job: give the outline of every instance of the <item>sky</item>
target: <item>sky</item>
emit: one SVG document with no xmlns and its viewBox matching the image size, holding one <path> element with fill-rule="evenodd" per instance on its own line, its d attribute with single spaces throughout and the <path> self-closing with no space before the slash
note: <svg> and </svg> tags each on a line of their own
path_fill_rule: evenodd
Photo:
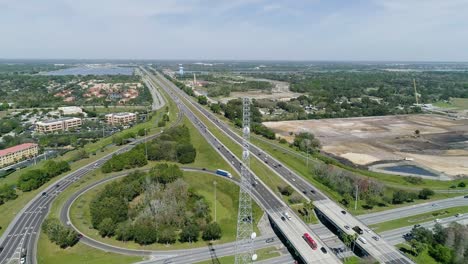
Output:
<svg viewBox="0 0 468 264">
<path fill-rule="evenodd" d="M 0 0 L 0 58 L 75 59 L 151 59 L 218 60 L 318 60 L 393 61 L 468 61 L 468 0 L 217 0 Z"/>
</svg>

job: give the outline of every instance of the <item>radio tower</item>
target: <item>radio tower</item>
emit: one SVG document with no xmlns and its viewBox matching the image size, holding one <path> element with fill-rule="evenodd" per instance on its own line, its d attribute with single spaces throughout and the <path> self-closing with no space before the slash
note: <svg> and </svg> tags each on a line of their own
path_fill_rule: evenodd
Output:
<svg viewBox="0 0 468 264">
<path fill-rule="evenodd" d="M 249 139 L 250 140 L 250 98 L 243 98 L 243 151 L 242 156 L 243 164 L 241 167 L 241 181 L 239 195 L 239 205 L 237 225 L 237 234 L 236 247 L 235 264 L 251 263 L 257 259 L 257 255 L 253 252 L 253 241 L 257 235 L 253 230 L 252 205 L 251 194 L 252 178 L 251 180 L 249 171 L 250 165 Z"/>
</svg>

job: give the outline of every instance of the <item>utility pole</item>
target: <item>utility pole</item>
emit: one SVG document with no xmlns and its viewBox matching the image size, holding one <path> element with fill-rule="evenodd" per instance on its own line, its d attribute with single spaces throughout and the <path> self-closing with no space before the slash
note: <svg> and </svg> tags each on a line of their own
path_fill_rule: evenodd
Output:
<svg viewBox="0 0 468 264">
<path fill-rule="evenodd" d="M 358 196 L 358 185 L 356 185 L 356 189 L 355 200 L 355 212 L 357 210 L 357 206 Z"/>
<path fill-rule="evenodd" d="M 215 181 L 213 181 L 214 187 L 214 221 L 217 222 L 217 214 L 216 205 L 217 201 L 216 194 L 216 188 L 217 182 Z"/>
</svg>

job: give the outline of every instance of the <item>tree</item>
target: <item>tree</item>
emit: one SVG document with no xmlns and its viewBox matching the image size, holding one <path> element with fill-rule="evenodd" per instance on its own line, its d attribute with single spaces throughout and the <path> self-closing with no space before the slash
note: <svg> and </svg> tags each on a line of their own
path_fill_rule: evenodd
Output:
<svg viewBox="0 0 468 264">
<path fill-rule="evenodd" d="M 365 198 L 366 206 L 367 208 L 371 209 L 379 203 L 378 197 L 374 195 L 370 194 Z"/>
<path fill-rule="evenodd" d="M 103 237 L 110 237 L 114 235 L 115 233 L 116 224 L 115 223 L 112 219 L 108 217 L 109 218 L 104 218 L 98 226 L 97 229 L 99 230 L 99 234 Z"/>
<path fill-rule="evenodd" d="M 115 231 L 116 239 L 122 241 L 129 241 L 133 239 L 133 227 L 130 221 L 126 221 L 118 224 Z"/>
<path fill-rule="evenodd" d="M 207 105 L 208 101 L 206 96 L 201 95 L 197 97 L 198 103 L 202 105 Z"/>
<path fill-rule="evenodd" d="M 415 239 L 411 239 L 409 242 L 412 249 L 416 256 L 417 255 L 418 255 L 426 249 L 426 244 L 420 242 Z"/>
<path fill-rule="evenodd" d="M 451 249 L 440 244 L 436 244 L 435 246 L 429 249 L 429 256 L 430 254 L 433 258 L 442 263 L 451 263 L 453 253 Z"/>
<path fill-rule="evenodd" d="M 210 108 L 213 113 L 220 113 L 221 109 L 221 108 L 220 104 L 216 104 L 212 103 L 211 105 L 210 103 Z"/>
<path fill-rule="evenodd" d="M 169 226 L 165 226 L 160 229 L 159 234 L 158 242 L 164 244 L 172 244 L 176 242 L 176 238 L 177 238 L 174 227 Z"/>
<path fill-rule="evenodd" d="M 185 164 L 190 163 L 194 161 L 196 156 L 196 150 L 193 146 L 192 144 L 183 144 L 178 146 L 177 147 L 176 151 L 177 155 L 177 159 L 180 163 Z"/>
<path fill-rule="evenodd" d="M 458 185 L 458 187 L 463 188 L 467 187 L 466 186 L 465 182 L 460 182 Z"/>
<path fill-rule="evenodd" d="M 430 189 L 426 188 L 424 188 L 419 192 L 418 197 L 421 199 L 427 199 L 431 196 L 434 195 L 434 191 Z"/>
<path fill-rule="evenodd" d="M 203 232 L 202 237 L 202 239 L 206 241 L 213 240 L 217 240 L 221 238 L 222 234 L 221 228 L 217 222 L 213 222 L 208 224 Z"/>
<path fill-rule="evenodd" d="M 152 244 L 158 240 L 158 233 L 156 229 L 156 228 L 146 221 L 140 221 L 136 223 L 135 224 L 133 228 L 134 232 L 134 238 L 135 242 L 144 245 Z"/>
<path fill-rule="evenodd" d="M 198 240 L 198 238 L 200 230 L 198 226 L 193 224 L 189 224 L 183 228 L 181 233 L 180 236 L 180 242 L 190 242 L 188 243 L 197 242 Z"/>
<path fill-rule="evenodd" d="M 286 186 L 277 186 L 278 189 L 281 194 L 286 196 L 290 196 L 294 191 L 292 187 L 288 185 L 284 185 Z"/>
<path fill-rule="evenodd" d="M 138 136 L 145 136 L 146 132 L 145 128 L 140 128 L 137 133 Z"/>
</svg>

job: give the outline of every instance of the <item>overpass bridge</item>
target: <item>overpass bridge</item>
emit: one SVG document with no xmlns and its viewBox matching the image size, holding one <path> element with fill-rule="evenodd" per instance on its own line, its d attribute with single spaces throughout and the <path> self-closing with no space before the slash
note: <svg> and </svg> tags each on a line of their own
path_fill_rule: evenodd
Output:
<svg viewBox="0 0 468 264">
<path fill-rule="evenodd" d="M 332 201 L 327 199 L 314 202 L 315 207 L 319 212 L 320 215 L 325 218 L 336 227 L 339 232 L 348 234 L 349 235 L 355 235 L 356 233 L 352 228 L 356 226 L 360 227 L 362 229 L 362 233 L 356 241 L 356 245 L 365 252 L 381 263 L 396 264 L 411 264 L 413 262 L 402 254 L 396 248 L 370 229 L 366 225 L 350 214 L 348 213 L 335 203 Z"/>
</svg>

